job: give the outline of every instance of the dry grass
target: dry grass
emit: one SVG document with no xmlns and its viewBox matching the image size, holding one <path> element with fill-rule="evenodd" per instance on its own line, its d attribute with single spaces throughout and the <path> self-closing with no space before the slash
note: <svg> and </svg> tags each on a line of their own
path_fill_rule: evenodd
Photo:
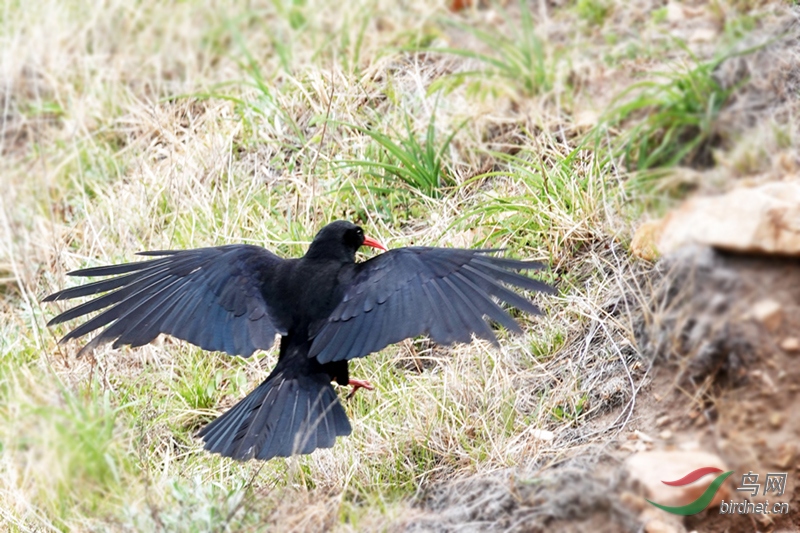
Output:
<svg viewBox="0 0 800 533">
<path fill-rule="evenodd" d="M 455 527 L 469 515 L 442 515 L 431 501 L 457 501 L 466 479 L 543 479 L 556 466 L 584 454 L 583 469 L 592 469 L 592 457 L 629 422 L 650 364 L 638 354 L 633 316 L 651 291 L 627 250 L 629 227 L 645 208 L 670 202 L 621 166 L 614 142 L 643 118 L 631 115 L 600 135 L 586 136 L 616 95 L 647 71 L 716 54 L 704 27 L 726 46 L 757 38 L 792 16 L 776 3 L 705 2 L 683 20 L 659 2 L 605 0 L 533 4 L 529 28 L 519 21 L 519 5 L 474 7 L 455 14 L 432 2 L 362 2 L 349 8 L 314 0 L 245 6 L 236 2 L 139 3 L 38 0 L 6 4 L 0 25 L 3 119 L 0 135 L 2 198 L 0 253 L 0 517 L 11 530 L 257 530 L 267 523 L 279 530 L 370 530 L 408 527 Z M 265 464 L 236 463 L 203 453 L 191 434 L 266 377 L 276 353 L 249 361 L 206 352 L 169 339 L 140 349 L 100 350 L 91 358 L 74 359 L 79 345 L 56 346 L 58 334 L 43 325 L 59 309 L 39 306 L 41 297 L 68 284 L 65 272 L 78 267 L 131 260 L 135 251 L 244 242 L 266 246 L 283 255 L 300 255 L 317 228 L 339 217 L 357 221 L 392 247 L 414 244 L 508 247 L 514 255 L 548 261 L 561 295 L 538 299 L 547 317 L 523 318 L 525 336 L 503 338 L 500 350 L 480 342 L 449 348 L 409 342 L 355 363 L 353 373 L 377 383 L 377 390 L 346 404 L 355 431 L 331 450 Z M 748 126 L 713 147 L 742 176 L 771 166 L 765 151 L 780 145 L 784 159 L 797 158 L 792 84 L 767 116 L 741 103 L 767 94 L 763 86 L 739 83 L 736 104 L 723 109 L 722 119 L 740 124 L 734 112 L 746 113 Z M 427 129 L 434 115 L 438 146 L 456 132 L 442 156 L 444 187 L 436 200 L 391 178 L 372 177 L 343 161 L 385 161 L 388 156 L 372 138 L 345 122 L 398 138 Z M 542 63 L 520 61 L 513 44 L 477 38 L 470 28 L 500 36 L 533 31 L 541 40 Z M 762 146 L 742 147 L 753 127 L 774 133 Z M 530 64 L 545 65 L 544 77 L 507 75 Z M 483 526 L 509 510 L 481 514 Z M 688 40 L 688 49 L 677 46 L 671 34 Z"/>
</svg>

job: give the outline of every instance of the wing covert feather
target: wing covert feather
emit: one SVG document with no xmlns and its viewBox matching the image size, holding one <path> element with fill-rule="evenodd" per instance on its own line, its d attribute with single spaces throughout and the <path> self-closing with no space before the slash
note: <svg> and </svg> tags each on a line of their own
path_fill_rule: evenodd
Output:
<svg viewBox="0 0 800 533">
<path fill-rule="evenodd" d="M 359 264 L 354 278 L 345 289 L 343 299 L 324 324 L 316 331 L 309 355 L 324 363 L 362 357 L 406 338 L 427 334 L 437 343 L 470 342 L 472 334 L 495 343 L 496 338 L 485 318 L 496 321 L 514 332 L 521 331 L 515 320 L 498 305 L 496 301 L 508 304 L 532 314 L 541 312 L 535 305 L 508 287 L 554 294 L 554 288 L 517 272 L 544 268 L 540 263 L 521 261 L 488 255 L 496 250 L 475 250 L 410 247 L 392 250 Z"/>
</svg>

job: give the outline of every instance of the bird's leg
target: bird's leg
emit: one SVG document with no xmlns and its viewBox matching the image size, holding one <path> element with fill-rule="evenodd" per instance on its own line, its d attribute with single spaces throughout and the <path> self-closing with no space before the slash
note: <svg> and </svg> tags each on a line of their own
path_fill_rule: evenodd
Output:
<svg viewBox="0 0 800 533">
<path fill-rule="evenodd" d="M 348 394 L 347 399 L 351 399 L 360 388 L 363 388 L 367 390 L 374 390 L 374 386 L 369 382 L 365 380 L 360 380 L 349 378 L 349 385 L 353 387 L 352 391 Z"/>
</svg>

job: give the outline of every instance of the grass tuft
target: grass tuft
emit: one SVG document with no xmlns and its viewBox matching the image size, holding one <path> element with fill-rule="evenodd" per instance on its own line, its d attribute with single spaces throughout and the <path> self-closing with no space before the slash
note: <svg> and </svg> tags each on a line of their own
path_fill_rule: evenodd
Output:
<svg viewBox="0 0 800 533">
<path fill-rule="evenodd" d="M 622 132 L 612 141 L 614 155 L 622 160 L 627 169 L 634 171 L 645 171 L 668 168 L 680 164 L 706 168 L 714 165 L 712 149 L 720 144 L 723 133 L 717 128 L 717 118 L 738 86 L 724 87 L 714 74 L 724 61 L 756 51 L 759 47 L 754 47 L 742 52 L 726 52 L 709 60 L 699 59 L 682 40 L 675 44 L 688 55 L 689 60 L 668 70 L 649 73 L 650 79 L 632 84 L 618 95 L 604 115 L 594 135 L 595 142 L 602 142 L 609 130 Z"/>
<path fill-rule="evenodd" d="M 353 124 L 342 123 L 342 126 L 352 129 L 370 138 L 377 145 L 378 150 L 374 160 L 345 160 L 338 164 L 338 168 L 365 168 L 365 173 L 391 186 L 393 179 L 397 179 L 411 190 L 429 198 L 439 198 L 445 187 L 453 184 L 453 180 L 449 177 L 448 168 L 444 160 L 445 153 L 449 148 L 459 128 L 450 133 L 441 143 L 437 139 L 435 122 L 436 117 L 434 112 L 429 120 L 424 136 L 416 135 L 409 116 L 404 118 L 405 134 L 394 131 L 392 136 Z"/>
<path fill-rule="evenodd" d="M 537 29 L 534 24 L 530 4 L 520 1 L 513 13 L 510 9 L 497 6 L 504 21 L 503 32 L 495 29 L 486 30 L 454 20 L 447 20 L 448 24 L 466 33 L 484 45 L 490 52 L 480 52 L 463 48 L 433 48 L 432 51 L 455 55 L 484 64 L 485 69 L 462 71 L 440 79 L 431 86 L 431 92 L 443 88 L 450 90 L 469 79 L 478 78 L 482 80 L 495 79 L 500 87 L 516 87 L 523 96 L 533 96 L 548 92 L 553 88 L 557 63 L 550 55 L 544 39 L 537 34 Z"/>
</svg>

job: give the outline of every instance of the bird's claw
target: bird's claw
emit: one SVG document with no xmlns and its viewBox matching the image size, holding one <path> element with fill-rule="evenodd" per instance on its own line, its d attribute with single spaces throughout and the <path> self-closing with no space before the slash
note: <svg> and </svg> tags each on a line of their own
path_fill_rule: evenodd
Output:
<svg viewBox="0 0 800 533">
<path fill-rule="evenodd" d="M 368 390 L 374 390 L 374 386 L 369 382 L 365 380 L 349 379 L 349 384 L 352 388 L 351 392 L 347 395 L 346 399 L 350 400 L 349 399 L 353 398 L 357 390 L 361 388 Z"/>
</svg>

